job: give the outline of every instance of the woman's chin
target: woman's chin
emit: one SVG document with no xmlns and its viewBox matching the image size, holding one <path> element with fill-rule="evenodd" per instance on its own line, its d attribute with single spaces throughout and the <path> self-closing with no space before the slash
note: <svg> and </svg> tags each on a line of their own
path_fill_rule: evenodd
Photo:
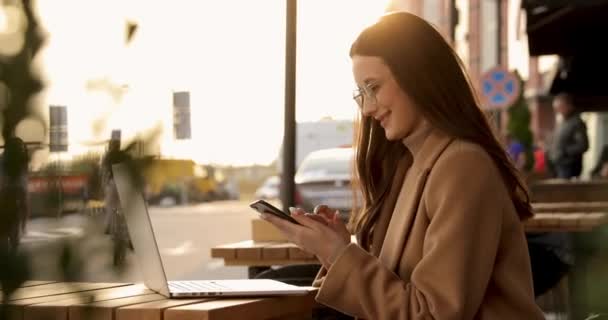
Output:
<svg viewBox="0 0 608 320">
<path fill-rule="evenodd" d="M 406 135 L 400 132 L 396 132 L 389 129 L 391 128 L 387 129 L 389 130 L 385 129 L 385 136 L 387 140 L 392 141 L 399 141 L 404 139 Z"/>
<path fill-rule="evenodd" d="M 395 141 L 400 139 L 390 130 L 385 129 L 385 135 L 386 139 L 390 141 Z"/>
</svg>

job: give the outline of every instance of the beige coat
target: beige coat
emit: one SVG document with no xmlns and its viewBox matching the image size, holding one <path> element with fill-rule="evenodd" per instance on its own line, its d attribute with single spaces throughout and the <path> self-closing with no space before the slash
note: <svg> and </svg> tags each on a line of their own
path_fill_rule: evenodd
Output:
<svg viewBox="0 0 608 320">
<path fill-rule="evenodd" d="M 384 205 L 374 229 L 371 254 L 355 244 L 350 244 L 340 255 L 328 271 L 322 268 L 314 284 L 321 286 L 316 298 L 318 302 L 359 318 L 378 319 L 544 319 L 534 300 L 529 256 L 523 228 L 497 168 L 487 153 L 478 145 L 450 138 L 434 130 L 426 137 L 415 154 L 413 164 L 406 164 L 407 175 L 391 193 L 394 205 Z"/>
</svg>

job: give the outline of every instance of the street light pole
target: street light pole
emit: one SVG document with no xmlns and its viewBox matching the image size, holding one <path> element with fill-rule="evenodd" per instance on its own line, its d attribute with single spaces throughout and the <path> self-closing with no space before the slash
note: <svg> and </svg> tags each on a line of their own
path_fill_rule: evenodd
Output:
<svg viewBox="0 0 608 320">
<path fill-rule="evenodd" d="M 294 179 L 295 171 L 296 131 L 295 101 L 296 93 L 296 62 L 297 18 L 297 0 L 286 0 L 286 19 L 285 74 L 285 97 L 283 155 L 283 159 L 281 185 L 281 198 L 284 210 L 288 213 L 288 208 L 295 205 L 295 188 Z"/>
<path fill-rule="evenodd" d="M 456 5 L 456 0 L 449 0 L 449 16 L 450 20 L 449 31 L 450 40 L 452 41 L 452 44 L 455 48 L 456 37 L 455 33 L 456 27 L 459 21 L 459 17 Z"/>
<path fill-rule="evenodd" d="M 502 0 L 496 0 L 496 24 L 497 22 L 496 29 L 496 66 L 503 66 L 502 55 Z M 503 119 L 505 115 L 506 110 L 498 110 L 496 113 L 496 122 L 499 132 L 503 132 Z M 505 65 L 506 68 L 506 62 Z"/>
</svg>

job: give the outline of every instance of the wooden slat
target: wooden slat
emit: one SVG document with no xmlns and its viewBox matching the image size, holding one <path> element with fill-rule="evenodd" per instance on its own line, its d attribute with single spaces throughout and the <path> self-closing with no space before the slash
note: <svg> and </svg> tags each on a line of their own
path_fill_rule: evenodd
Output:
<svg viewBox="0 0 608 320">
<path fill-rule="evenodd" d="M 75 305 L 84 304 L 92 302 L 146 295 L 154 293 L 143 285 L 139 284 L 130 286 L 105 289 L 88 291 L 75 294 L 68 298 L 30 305 L 24 308 L 24 319 L 66 320 L 68 319 L 68 311 L 70 306 Z"/>
<path fill-rule="evenodd" d="M 262 249 L 266 246 L 273 243 L 265 242 L 261 242 L 247 241 L 244 246 L 237 248 L 236 259 L 251 260 L 262 260 Z"/>
<path fill-rule="evenodd" d="M 269 243 L 270 242 L 255 242 L 251 240 L 248 240 L 239 242 L 216 246 L 211 249 L 211 257 L 215 258 L 230 259 L 236 259 L 238 254 L 242 255 L 244 257 L 257 256 L 261 257 L 261 250 L 258 249 Z"/>
<path fill-rule="evenodd" d="M 289 257 L 289 249 L 295 246 L 295 245 L 291 243 L 281 242 L 273 243 L 263 247 L 262 252 L 262 260 L 287 260 Z"/>
<path fill-rule="evenodd" d="M 222 299 L 214 300 L 202 303 L 172 308 L 165 310 L 164 320 L 199 320 L 203 319 L 212 320 L 243 319 L 251 320 L 280 318 L 288 314 L 306 314 L 310 315 L 314 301 L 314 292 L 305 296 L 280 297 L 253 299 Z"/>
<path fill-rule="evenodd" d="M 115 309 L 131 305 L 139 304 L 152 301 L 167 300 L 164 296 L 157 294 L 148 294 L 129 297 L 96 302 L 86 304 L 74 305 L 69 307 L 69 320 L 113 320 L 113 317 Z"/>
<path fill-rule="evenodd" d="M 568 229 L 575 229 L 579 227 L 579 220 L 586 215 L 583 213 L 565 213 L 567 214 L 562 214 L 560 217 L 560 227 Z"/>
<path fill-rule="evenodd" d="M 299 296 L 267 297 L 262 298 L 240 299 L 225 298 L 221 299 L 176 299 L 170 300 L 160 295 L 152 293 L 142 285 L 104 284 L 118 286 L 104 289 L 89 289 L 98 284 L 92 283 L 62 284 L 66 287 L 76 287 L 87 288 L 84 294 L 92 294 L 91 298 L 83 302 L 85 298 L 78 295 L 84 292 L 76 292 L 16 300 L 15 303 L 32 303 L 26 306 L 22 315 L 8 317 L 12 320 L 30 320 L 35 319 L 56 320 L 117 320 L 206 319 L 211 320 L 234 319 L 302 319 L 309 318 L 314 305 L 314 297 L 317 289 L 312 288 L 308 294 Z M 47 297 L 60 299 L 56 301 L 46 301 Z M 56 291 L 63 291 L 64 287 L 55 286 Z M 42 292 L 48 292 L 51 288 L 47 288 Z"/>
<path fill-rule="evenodd" d="M 56 281 L 47 281 L 33 280 L 32 280 L 24 282 L 21 286 L 21 288 L 30 287 L 35 286 L 49 284 L 58 282 Z"/>
<path fill-rule="evenodd" d="M 581 181 L 583 180 L 571 181 L 555 179 L 556 180 L 543 180 L 530 184 L 530 194 L 533 202 L 603 202 L 608 201 L 608 181 L 604 180 Z"/>
<path fill-rule="evenodd" d="M 123 307 L 116 310 L 116 320 L 134 320 L 138 319 L 147 320 L 162 320 L 164 311 L 169 308 L 204 302 L 212 300 L 213 299 L 172 299 L 170 300 L 163 300 L 155 301 Z"/>
<path fill-rule="evenodd" d="M 211 257 L 214 258 L 228 259 L 232 259 L 236 258 L 236 248 L 242 244 L 244 242 L 236 242 L 238 243 L 234 243 L 216 246 L 211 248 Z"/>
<path fill-rule="evenodd" d="M 225 266 L 262 266 L 319 263 L 314 255 L 307 253 L 293 243 L 287 242 L 272 241 L 268 242 L 258 242 L 249 240 L 240 242 L 223 245 L 212 248 L 211 252 L 213 258 L 223 258 Z M 352 235 L 351 240 L 356 244 L 356 237 Z"/>
<path fill-rule="evenodd" d="M 579 220 L 579 224 L 583 227 L 585 227 L 594 228 L 604 224 L 607 222 L 607 216 L 605 213 L 601 213 L 595 212 L 597 213 L 591 213 L 587 214 Z"/>
<path fill-rule="evenodd" d="M 534 219 L 539 221 L 539 226 L 545 228 L 550 228 L 559 226 L 559 222 L 560 222 L 558 214 L 538 214 L 536 215 L 535 215 Z"/>
<path fill-rule="evenodd" d="M 232 259 L 224 260 L 224 266 L 259 266 L 263 267 L 272 266 L 291 265 L 302 264 L 319 264 L 319 261 L 315 257 L 307 259 L 301 259 L 293 260 L 295 259 L 277 260 L 248 260 Z"/>
<path fill-rule="evenodd" d="M 526 221 L 525 226 L 527 232 L 584 232 L 589 231 L 604 224 L 608 223 L 608 214 L 601 212 L 582 213 L 580 212 L 572 212 L 570 213 L 542 213 L 536 214 L 534 218 Z"/>
<path fill-rule="evenodd" d="M 28 306 L 56 301 L 80 298 L 82 297 L 83 293 L 86 294 L 90 293 L 93 294 L 102 294 L 109 291 L 114 290 L 119 290 L 123 288 L 135 288 L 137 287 L 142 288 L 142 285 L 132 285 L 130 286 L 118 287 L 114 288 L 93 290 L 84 292 L 76 292 L 64 294 L 56 295 L 51 295 L 26 299 L 22 299 L 11 301 L 7 308 L 9 311 L 9 320 L 20 320 L 24 319 L 25 308 Z"/>
<path fill-rule="evenodd" d="M 540 203 L 531 203 L 535 213 L 567 212 L 589 212 L 608 211 L 608 202 L 544 202 Z"/>
<path fill-rule="evenodd" d="M 54 283 L 17 289 L 14 294 L 10 297 L 10 301 L 21 299 L 24 299 L 55 295 L 91 290 L 124 286 L 131 284 L 125 283 L 63 283 Z"/>
</svg>

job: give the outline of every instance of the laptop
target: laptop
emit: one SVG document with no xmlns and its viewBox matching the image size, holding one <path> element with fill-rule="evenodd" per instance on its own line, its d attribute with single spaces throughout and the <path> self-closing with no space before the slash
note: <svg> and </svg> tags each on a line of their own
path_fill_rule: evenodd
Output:
<svg viewBox="0 0 608 320">
<path fill-rule="evenodd" d="M 263 296 L 286 295 L 305 295 L 313 288 L 290 285 L 276 280 L 266 279 L 216 280 L 167 281 L 165 273 L 145 199 L 141 191 L 137 190 L 132 182 L 128 167 L 124 164 L 116 164 L 112 166 L 114 179 L 122 208 L 125 215 L 127 226 L 136 256 L 142 269 L 145 285 L 150 289 L 169 298 L 183 298 L 217 296 Z"/>
</svg>

